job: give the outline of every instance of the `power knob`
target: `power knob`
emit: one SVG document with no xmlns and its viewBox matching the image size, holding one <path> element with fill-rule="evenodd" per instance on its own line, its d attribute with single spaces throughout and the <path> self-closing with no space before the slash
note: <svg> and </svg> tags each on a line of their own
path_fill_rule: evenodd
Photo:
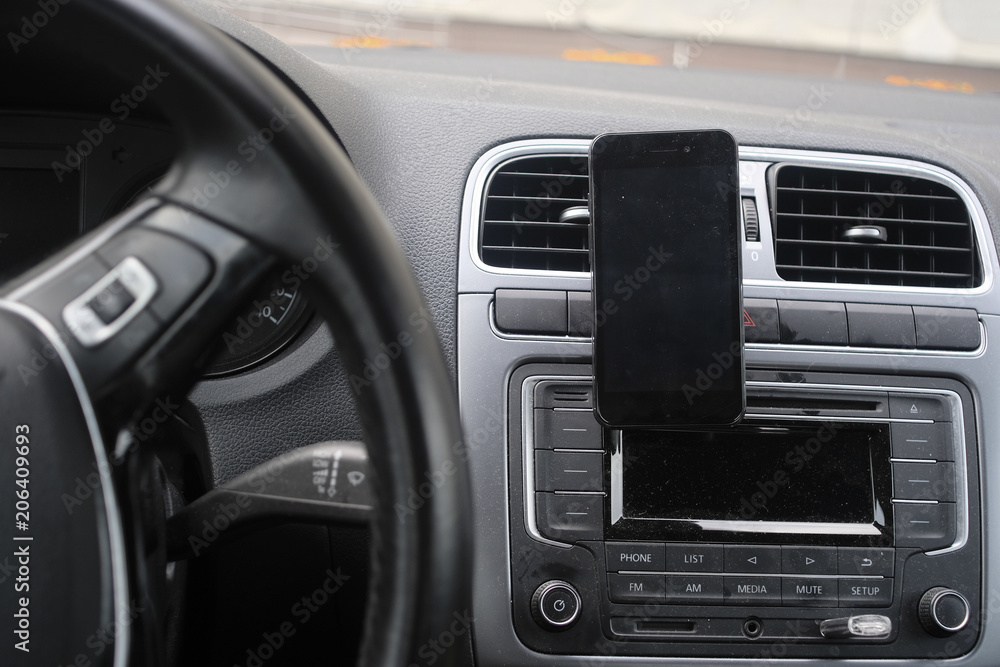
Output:
<svg viewBox="0 0 1000 667">
<path fill-rule="evenodd" d="M 533 594 L 530 605 L 533 618 L 542 627 L 551 631 L 560 631 L 571 627 L 577 620 L 580 614 L 582 604 L 581 599 L 575 588 L 567 582 L 556 580 L 551 580 L 539 586 Z"/>
<path fill-rule="evenodd" d="M 918 607 L 918 616 L 921 623 L 927 632 L 937 636 L 946 636 L 962 630 L 968 623 L 971 612 L 970 604 L 965 597 L 956 591 L 945 587 L 936 587 L 929 590 L 921 597 Z"/>
</svg>

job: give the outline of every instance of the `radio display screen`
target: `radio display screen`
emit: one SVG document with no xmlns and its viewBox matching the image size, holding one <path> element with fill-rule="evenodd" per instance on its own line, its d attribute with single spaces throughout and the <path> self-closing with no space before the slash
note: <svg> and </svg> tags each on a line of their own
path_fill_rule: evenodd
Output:
<svg viewBox="0 0 1000 667">
<path fill-rule="evenodd" d="M 878 521 L 873 471 L 870 430 L 851 429 L 830 423 L 818 428 L 716 432 L 661 432 L 625 431 L 622 437 L 622 518 L 641 519 L 841 523 L 871 524 Z"/>
</svg>

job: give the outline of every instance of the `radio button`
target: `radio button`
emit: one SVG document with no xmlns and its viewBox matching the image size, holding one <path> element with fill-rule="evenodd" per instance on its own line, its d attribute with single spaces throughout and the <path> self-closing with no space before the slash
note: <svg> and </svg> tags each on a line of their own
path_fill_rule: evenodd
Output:
<svg viewBox="0 0 1000 667">
<path fill-rule="evenodd" d="M 666 544 L 665 549 L 665 571 L 672 572 L 723 572 L 723 545 L 683 544 Z"/>
<path fill-rule="evenodd" d="M 539 531 L 543 536 L 559 541 L 599 540 L 603 538 L 604 513 L 603 508 L 603 495 L 577 495 L 542 493 L 536 493 L 536 518 Z"/>
<path fill-rule="evenodd" d="M 954 503 L 920 504 L 894 503 L 894 529 L 896 546 L 917 547 L 927 550 L 946 547 L 952 544 L 955 538 L 956 516 Z"/>
<path fill-rule="evenodd" d="M 725 545 L 725 572 L 754 573 L 781 573 L 781 546 L 735 545 Z"/>
<path fill-rule="evenodd" d="M 604 475 L 603 452 L 569 452 L 538 449 L 535 454 L 536 491 L 602 491 Z"/>
<path fill-rule="evenodd" d="M 893 548 L 839 547 L 839 575 L 874 575 L 893 577 L 895 553 Z"/>
<path fill-rule="evenodd" d="M 893 591 L 893 579 L 856 579 L 844 578 L 839 580 L 839 593 L 840 607 L 886 607 L 892 605 Z"/>
<path fill-rule="evenodd" d="M 665 568 L 664 547 L 663 543 L 633 543 L 607 542 L 606 546 L 607 568 L 609 572 L 624 571 L 634 571 L 638 570 L 663 572 Z"/>
<path fill-rule="evenodd" d="M 955 457 L 954 447 L 951 437 L 951 423 L 939 422 L 933 424 L 891 423 L 891 443 L 892 455 L 897 458 L 932 459 L 939 461 L 953 461 Z"/>
<path fill-rule="evenodd" d="M 838 580 L 830 578 L 782 578 L 782 601 L 785 606 L 815 606 L 836 607 L 838 603 Z"/>
<path fill-rule="evenodd" d="M 749 577 L 728 576 L 724 578 L 724 604 L 758 605 L 765 606 L 776 606 L 781 604 L 781 579 L 777 577 Z"/>
<path fill-rule="evenodd" d="M 603 446 L 601 425 L 596 421 L 592 410 L 563 410 L 535 409 L 534 447 L 542 449 L 588 449 L 601 450 Z"/>
<path fill-rule="evenodd" d="M 889 405 L 890 417 L 896 419 L 928 419 L 936 421 L 951 421 L 950 414 L 944 401 L 940 398 L 923 395 L 889 393 Z"/>
<path fill-rule="evenodd" d="M 782 572 L 788 574 L 837 574 L 838 564 L 837 547 L 830 547 L 781 546 Z"/>
<path fill-rule="evenodd" d="M 723 604 L 723 581 L 721 576 L 675 575 L 666 575 L 665 599 L 668 604 Z"/>
<path fill-rule="evenodd" d="M 902 463 L 892 462 L 893 482 L 893 498 L 916 500 L 933 500 L 947 502 L 955 502 L 955 473 L 954 464 L 945 462 L 937 463 Z"/>
<path fill-rule="evenodd" d="M 621 603 L 644 603 L 649 602 L 660 603 L 664 602 L 664 576 L 651 574 L 635 575 L 625 575 L 610 573 L 608 577 L 609 587 L 609 597 L 612 602 Z"/>
</svg>

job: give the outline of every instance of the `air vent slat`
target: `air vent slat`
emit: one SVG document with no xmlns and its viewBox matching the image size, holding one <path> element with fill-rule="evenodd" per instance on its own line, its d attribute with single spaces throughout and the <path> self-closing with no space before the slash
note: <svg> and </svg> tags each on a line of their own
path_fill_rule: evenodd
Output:
<svg viewBox="0 0 1000 667">
<path fill-rule="evenodd" d="M 587 206 L 589 199 L 588 159 L 578 154 L 516 157 L 498 166 L 490 176 L 484 197 L 480 231 L 480 254 L 486 264 L 502 268 L 582 272 L 589 272 L 589 226 L 586 218 L 560 220 L 562 213 L 570 208 Z"/>
<path fill-rule="evenodd" d="M 971 218 L 963 200 L 948 185 L 927 179 L 895 174 L 784 164 L 772 173 L 774 189 L 773 213 L 777 275 L 791 281 L 940 288 L 972 288 L 980 279 Z"/>
</svg>

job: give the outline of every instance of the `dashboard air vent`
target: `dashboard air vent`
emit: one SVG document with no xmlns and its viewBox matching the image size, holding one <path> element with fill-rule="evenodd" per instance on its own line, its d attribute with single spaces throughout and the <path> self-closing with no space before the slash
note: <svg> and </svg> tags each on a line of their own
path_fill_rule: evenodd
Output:
<svg viewBox="0 0 1000 667">
<path fill-rule="evenodd" d="M 776 269 L 784 280 L 796 281 L 940 288 L 972 288 L 979 284 L 973 227 L 965 203 L 950 187 L 931 180 L 891 174 L 781 164 L 773 175 Z"/>
<path fill-rule="evenodd" d="M 589 217 L 587 213 L 589 185 L 587 156 L 566 154 L 522 157 L 512 159 L 498 166 L 490 175 L 483 203 L 480 242 L 481 259 L 488 265 L 503 268 L 581 272 L 589 272 Z"/>
</svg>

